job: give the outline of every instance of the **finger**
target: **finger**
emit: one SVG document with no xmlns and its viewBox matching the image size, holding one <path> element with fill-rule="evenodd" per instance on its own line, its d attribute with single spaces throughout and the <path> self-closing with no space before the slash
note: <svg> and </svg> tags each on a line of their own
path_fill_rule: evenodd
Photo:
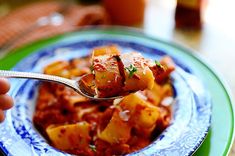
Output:
<svg viewBox="0 0 235 156">
<path fill-rule="evenodd" d="M 13 100 L 10 96 L 6 94 L 2 94 L 1 96 L 0 94 L 0 109 L 5 110 L 6 110 L 12 107 L 13 105 Z"/>
<path fill-rule="evenodd" d="M 0 110 L 0 122 L 3 122 L 5 118 L 3 110 Z"/>
<path fill-rule="evenodd" d="M 10 85 L 7 79 L 1 78 L 0 79 L 0 94 L 4 94 L 9 91 L 10 87 Z"/>
</svg>

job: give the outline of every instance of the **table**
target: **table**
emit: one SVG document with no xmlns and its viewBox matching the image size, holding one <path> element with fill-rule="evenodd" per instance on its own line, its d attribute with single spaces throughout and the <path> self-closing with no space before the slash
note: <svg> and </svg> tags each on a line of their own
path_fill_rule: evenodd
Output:
<svg viewBox="0 0 235 156">
<path fill-rule="evenodd" d="M 183 30 L 175 29 L 174 24 L 174 14 L 176 2 L 175 0 L 149 0 L 147 4 L 146 11 L 145 19 L 143 27 L 145 32 L 153 36 L 167 40 L 173 41 L 188 47 L 194 49 L 196 53 L 200 55 L 216 69 L 228 84 L 228 85 L 232 91 L 232 95 L 235 96 L 235 71 L 229 69 L 234 67 L 235 51 L 235 22 L 234 18 L 235 12 L 234 5 L 235 7 L 235 1 L 231 0 L 209 0 L 207 8 L 205 11 L 203 29 L 200 31 L 187 30 Z M 229 155 L 235 155 L 235 143 Z"/>
</svg>

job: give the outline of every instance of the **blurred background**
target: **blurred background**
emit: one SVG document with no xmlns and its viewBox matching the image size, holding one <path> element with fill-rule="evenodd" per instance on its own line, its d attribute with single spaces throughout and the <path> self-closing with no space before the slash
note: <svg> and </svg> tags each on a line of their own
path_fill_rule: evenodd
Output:
<svg viewBox="0 0 235 156">
<path fill-rule="evenodd" d="M 77 30 L 82 26 L 93 25 L 119 25 L 133 27 L 141 29 L 148 34 L 155 37 L 168 41 L 173 41 L 193 49 L 195 53 L 199 54 L 213 66 L 224 78 L 232 91 L 232 94 L 235 95 L 235 71 L 233 71 L 235 55 L 235 0 L 56 0 L 0 0 L 0 57 L 3 57 L 8 51 L 39 39 L 52 36 L 56 34 Z M 235 155 L 235 146 L 230 153 L 230 155 Z"/>
</svg>

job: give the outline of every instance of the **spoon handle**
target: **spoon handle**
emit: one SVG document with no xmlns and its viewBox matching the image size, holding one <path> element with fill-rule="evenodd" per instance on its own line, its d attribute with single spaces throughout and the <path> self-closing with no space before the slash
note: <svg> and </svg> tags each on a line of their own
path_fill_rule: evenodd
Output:
<svg viewBox="0 0 235 156">
<path fill-rule="evenodd" d="M 0 77 L 11 78 L 16 78 L 31 79 L 35 79 L 45 81 L 55 82 L 63 84 L 74 89 L 77 89 L 77 85 L 75 85 L 75 81 L 73 80 L 68 79 L 57 76 L 50 75 L 37 73 L 26 72 L 10 71 L 4 70 L 0 70 Z"/>
</svg>

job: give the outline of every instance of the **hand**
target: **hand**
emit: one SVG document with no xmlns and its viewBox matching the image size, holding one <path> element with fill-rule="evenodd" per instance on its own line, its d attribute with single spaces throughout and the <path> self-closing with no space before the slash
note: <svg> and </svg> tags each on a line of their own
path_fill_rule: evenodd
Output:
<svg viewBox="0 0 235 156">
<path fill-rule="evenodd" d="M 0 122 L 4 121 L 5 116 L 4 115 L 4 111 L 11 108 L 13 105 L 13 100 L 10 96 L 6 94 L 9 90 L 10 89 L 10 85 L 8 81 L 6 79 L 0 78 Z"/>
</svg>

